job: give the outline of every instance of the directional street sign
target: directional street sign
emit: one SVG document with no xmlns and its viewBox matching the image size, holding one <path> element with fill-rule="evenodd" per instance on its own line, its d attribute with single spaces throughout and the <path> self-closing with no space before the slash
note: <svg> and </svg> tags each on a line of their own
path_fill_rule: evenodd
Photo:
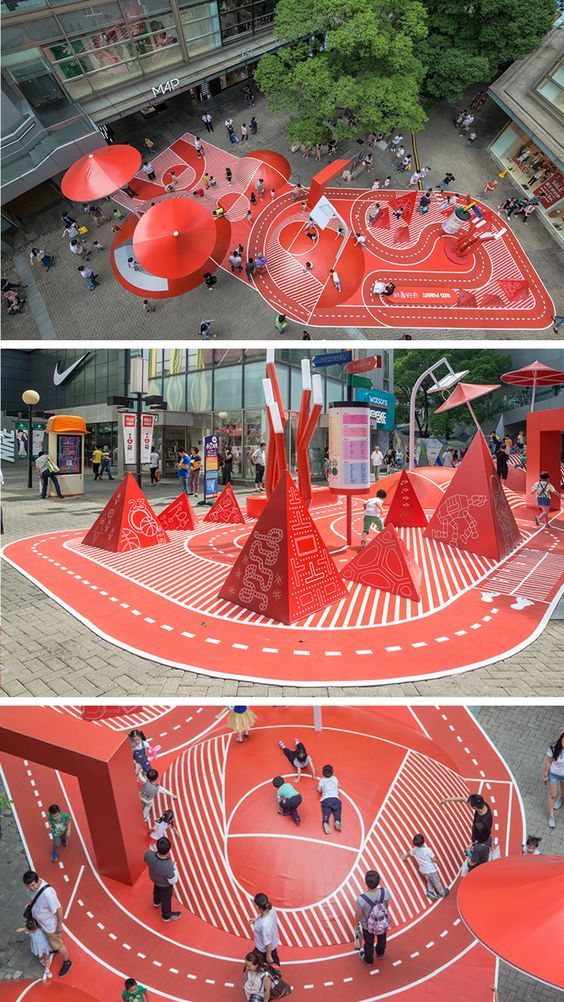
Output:
<svg viewBox="0 0 564 1002">
<path fill-rule="evenodd" d="M 314 368 L 325 367 L 335 365 L 342 365 L 348 363 L 352 360 L 352 350 L 344 350 L 337 352 L 329 353 L 322 355 L 317 355 L 313 357 L 312 362 Z"/>
<path fill-rule="evenodd" d="M 347 365 L 347 373 L 352 374 L 364 372 L 378 368 L 382 368 L 382 355 L 374 355 L 372 356 L 363 357 L 352 361 Z"/>
<path fill-rule="evenodd" d="M 358 388 L 367 389 L 371 389 L 373 384 L 370 379 L 364 377 L 352 375 L 347 375 L 347 385 Z"/>
</svg>

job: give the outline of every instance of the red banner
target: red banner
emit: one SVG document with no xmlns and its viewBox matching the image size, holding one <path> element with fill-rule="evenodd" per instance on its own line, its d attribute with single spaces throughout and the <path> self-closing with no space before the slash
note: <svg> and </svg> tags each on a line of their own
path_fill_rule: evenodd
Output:
<svg viewBox="0 0 564 1002">
<path fill-rule="evenodd" d="M 541 205 L 546 208 L 550 207 L 560 200 L 564 195 L 564 177 L 558 170 L 551 174 L 534 193 L 535 197 L 539 198 Z"/>
<path fill-rule="evenodd" d="M 381 368 L 382 366 L 382 355 L 375 355 L 351 361 L 347 364 L 346 368 L 347 374 L 355 374 Z"/>
</svg>

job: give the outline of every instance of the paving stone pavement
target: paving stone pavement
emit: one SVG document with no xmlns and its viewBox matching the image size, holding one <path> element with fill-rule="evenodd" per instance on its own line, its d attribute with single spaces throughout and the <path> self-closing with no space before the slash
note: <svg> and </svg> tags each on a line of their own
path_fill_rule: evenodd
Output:
<svg viewBox="0 0 564 1002">
<path fill-rule="evenodd" d="M 117 698 L 142 694 L 142 698 L 181 697 L 299 697 L 316 696 L 349 697 L 417 696 L 467 698 L 564 696 L 564 619 L 553 618 L 540 637 L 520 653 L 484 668 L 436 680 L 382 686 L 303 688 L 210 678 L 166 666 L 118 649 L 89 630 L 13 568 L 2 563 L 2 615 L 4 631 L 4 668 L 0 686 L 0 693 L 12 697 L 95 696 Z M 34 489 L 29 491 L 18 482 L 10 483 L 10 473 L 4 469 L 7 482 L 4 491 L 5 542 L 40 532 L 90 525 L 115 486 L 107 481 L 87 482 L 87 494 L 80 498 L 40 501 Z M 177 495 L 175 481 L 165 481 L 157 488 L 146 488 L 158 511 Z M 249 491 L 240 491 L 242 500 Z"/>
<path fill-rule="evenodd" d="M 545 790 L 542 780 L 542 767 L 546 748 L 563 728 L 563 708 L 530 705 L 526 706 L 489 706 L 472 708 L 478 721 L 493 741 L 511 769 L 521 792 L 526 812 L 528 833 L 542 837 L 544 853 L 564 854 L 564 815 L 553 832 L 546 825 Z M 13 817 L 7 808 L 2 813 L 3 834 L 0 843 L 0 881 L 3 891 L 3 906 L 0 910 L 0 981 L 22 976 L 32 977 L 37 975 L 37 966 L 23 938 L 14 934 L 25 902 L 22 891 L 21 875 L 27 864 L 25 852 Z M 558 1002 L 562 994 L 525 976 L 502 963 L 499 975 L 499 1002 Z M 460 1002 L 473 1002 L 469 997 Z"/>
<path fill-rule="evenodd" d="M 5 255 L 3 273 L 12 277 L 18 272 L 29 287 L 29 301 L 22 315 L 4 316 L 3 337 L 22 340 L 53 337 L 53 327 L 59 339 L 98 341 L 112 336 L 124 339 L 147 340 L 197 338 L 200 320 L 212 313 L 218 338 L 254 340 L 277 337 L 274 328 L 275 313 L 265 301 L 244 284 L 221 274 L 211 297 L 204 285 L 177 299 L 157 301 L 155 314 L 144 314 L 140 298 L 128 294 L 114 279 L 107 252 L 112 240 L 108 222 L 94 235 L 107 250 L 93 256 L 93 267 L 100 277 L 100 288 L 88 293 L 63 235 L 60 213 L 69 204 L 61 200 L 52 209 L 28 218 L 16 238 L 16 256 Z M 489 100 L 477 116 L 478 141 L 469 148 L 451 125 L 453 107 L 442 103 L 431 111 L 426 128 L 416 137 L 421 163 L 432 166 L 430 178 L 435 186 L 449 169 L 455 174 L 457 189 L 479 194 L 487 180 L 498 174 L 486 147 L 504 125 L 505 115 Z M 171 111 L 148 126 L 138 116 L 113 124 L 118 139 L 142 146 L 143 138 L 149 130 L 159 152 L 185 132 L 201 129 L 201 106 L 185 98 L 171 102 Z M 564 256 L 541 222 L 534 217 L 526 227 L 516 216 L 509 221 L 556 303 L 556 313 L 564 314 L 564 299 L 560 280 Z M 283 129 L 285 116 L 269 111 L 263 98 L 258 96 L 255 111 L 260 131 L 244 147 L 244 153 L 261 147 L 278 150 L 290 159 L 294 178 L 307 185 L 321 163 L 290 153 Z M 229 113 L 238 125 L 246 115 L 240 87 L 234 87 L 216 97 L 206 106 L 214 116 L 216 128 L 210 139 L 220 148 L 229 148 L 222 122 Z M 336 329 L 311 327 L 312 340 L 401 338 L 404 330 Z M 33 243 L 39 243 L 57 258 L 56 266 L 48 271 L 41 267 L 21 267 Z M 352 185 L 364 189 L 377 177 L 384 178 L 390 171 L 389 154 L 374 150 L 374 171 L 358 178 Z M 514 192 L 510 177 L 500 184 L 492 203 L 497 205 Z M 303 325 L 290 323 L 283 339 L 302 339 Z M 413 337 L 445 338 L 442 330 L 409 330 Z M 339 146 L 339 156 L 353 155 L 360 148 L 356 144 Z M 474 330 L 471 337 L 498 339 L 497 332 Z M 502 336 L 531 339 L 530 331 L 516 330 Z M 449 340 L 465 340 L 469 332 L 448 331 Z M 550 327 L 541 336 L 553 340 L 556 336 Z M 243 148 L 240 144 L 229 151 L 241 155 Z M 89 225 L 91 239 L 95 225 Z M 336 186 L 345 184 L 339 177 Z"/>
</svg>

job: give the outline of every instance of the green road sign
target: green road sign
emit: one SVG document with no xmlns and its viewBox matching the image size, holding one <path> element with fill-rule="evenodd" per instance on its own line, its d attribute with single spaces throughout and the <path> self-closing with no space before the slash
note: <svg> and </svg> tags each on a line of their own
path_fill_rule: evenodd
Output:
<svg viewBox="0 0 564 1002">
<path fill-rule="evenodd" d="M 359 376 L 353 375 L 347 375 L 347 385 L 358 388 L 367 389 L 371 389 L 373 385 L 371 380 L 367 378 Z"/>
</svg>

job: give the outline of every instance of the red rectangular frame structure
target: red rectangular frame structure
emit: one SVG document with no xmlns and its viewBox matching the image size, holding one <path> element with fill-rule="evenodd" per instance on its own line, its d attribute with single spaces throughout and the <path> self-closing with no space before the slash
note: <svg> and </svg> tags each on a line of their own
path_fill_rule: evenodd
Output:
<svg viewBox="0 0 564 1002">
<path fill-rule="evenodd" d="M 526 499 L 529 506 L 536 508 L 536 503 L 530 492 L 533 485 L 538 479 L 541 472 L 546 471 L 550 474 L 550 481 L 559 493 L 552 495 L 550 509 L 556 511 L 561 509 L 560 484 L 561 454 L 562 450 L 561 439 L 564 432 L 564 408 L 536 411 L 528 413 L 526 422 L 527 448 L 526 477 Z"/>
</svg>

